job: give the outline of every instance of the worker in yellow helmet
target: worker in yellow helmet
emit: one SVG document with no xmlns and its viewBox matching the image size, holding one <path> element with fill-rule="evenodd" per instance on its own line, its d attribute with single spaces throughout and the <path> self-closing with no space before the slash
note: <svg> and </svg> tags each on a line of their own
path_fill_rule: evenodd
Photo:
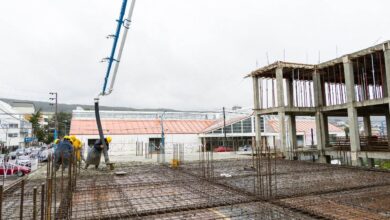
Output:
<svg viewBox="0 0 390 220">
<path fill-rule="evenodd" d="M 104 150 L 104 146 L 100 139 L 96 141 L 94 145 L 90 151 L 88 152 L 85 169 L 87 169 L 89 165 L 95 165 L 96 170 L 97 169 L 100 163 L 102 152 L 106 154 L 108 150 L 109 150 L 109 145 L 113 139 L 109 136 L 108 135 L 105 139 L 107 150 L 105 153 Z M 108 159 L 108 154 L 107 157 Z M 106 162 L 107 164 L 107 161 Z"/>
<path fill-rule="evenodd" d="M 73 148 L 71 142 L 71 138 L 68 136 L 64 136 L 63 141 L 59 142 L 58 146 L 55 150 L 54 154 L 55 156 L 55 169 L 56 171 L 59 169 L 60 165 L 62 165 L 62 169 L 64 169 L 68 167 L 70 158 L 73 154 Z"/>
<path fill-rule="evenodd" d="M 80 140 L 76 138 L 73 142 L 73 146 L 75 151 L 76 160 L 79 161 L 81 161 L 81 142 Z"/>
<path fill-rule="evenodd" d="M 72 143 L 73 144 L 76 140 L 77 139 L 75 135 L 72 135 L 71 134 L 70 139 Z"/>
</svg>

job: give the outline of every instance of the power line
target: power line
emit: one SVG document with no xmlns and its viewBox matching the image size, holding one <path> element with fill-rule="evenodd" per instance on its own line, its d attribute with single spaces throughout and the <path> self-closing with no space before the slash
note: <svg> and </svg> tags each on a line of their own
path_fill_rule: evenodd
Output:
<svg viewBox="0 0 390 220">
<path fill-rule="evenodd" d="M 6 111 L 0 107 L 0 111 L 1 111 L 7 115 L 10 116 L 15 119 L 22 122 L 27 122 L 29 121 L 25 120 L 15 117 L 13 114 Z"/>
</svg>

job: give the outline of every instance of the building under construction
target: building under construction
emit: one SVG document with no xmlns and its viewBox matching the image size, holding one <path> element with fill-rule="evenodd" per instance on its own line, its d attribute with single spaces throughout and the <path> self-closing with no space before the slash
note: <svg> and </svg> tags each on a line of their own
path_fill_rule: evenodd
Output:
<svg viewBox="0 0 390 220">
<path fill-rule="evenodd" d="M 370 166 L 374 166 L 374 159 L 390 159 L 390 143 L 388 137 L 390 133 L 390 122 L 389 105 L 390 83 L 390 41 L 316 65 L 281 62 L 279 61 L 254 71 L 247 76 L 253 79 L 254 109 L 258 123 L 261 115 L 277 114 L 279 118 L 281 150 L 286 158 L 293 159 L 301 152 L 297 149 L 296 126 L 296 116 L 315 116 L 317 145 L 315 150 L 311 149 L 312 154 L 320 155 L 320 160 L 329 162 L 331 158 L 341 158 L 344 164 L 362 165 L 363 160 Z M 329 137 L 328 122 L 329 117 L 348 117 L 348 127 L 345 137 Z M 381 135 L 372 135 L 370 116 L 385 116 L 387 132 Z M 359 117 L 363 118 L 364 126 L 364 134 L 359 133 L 358 122 Z M 260 141 L 261 129 L 256 129 L 256 138 Z"/>
</svg>

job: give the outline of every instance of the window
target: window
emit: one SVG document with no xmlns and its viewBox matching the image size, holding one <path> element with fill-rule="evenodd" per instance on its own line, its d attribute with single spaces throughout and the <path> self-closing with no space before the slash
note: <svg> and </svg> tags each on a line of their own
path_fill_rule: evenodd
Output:
<svg viewBox="0 0 390 220">
<path fill-rule="evenodd" d="M 244 120 L 243 123 L 243 133 L 251 133 L 252 131 L 252 118 L 248 118 Z"/>
<path fill-rule="evenodd" d="M 228 125 L 230 126 L 226 126 L 225 128 L 225 132 L 228 133 L 232 133 L 232 126 Z"/>
<path fill-rule="evenodd" d="M 241 121 L 236 123 L 235 123 L 231 126 L 233 126 L 233 133 L 242 133 L 242 125 Z"/>
<path fill-rule="evenodd" d="M 10 133 L 9 132 L 8 137 L 13 138 L 14 137 L 18 137 L 18 133 Z"/>
<path fill-rule="evenodd" d="M 9 124 L 9 128 L 18 128 L 18 124 Z"/>
<path fill-rule="evenodd" d="M 265 130 L 264 118 L 262 117 L 260 117 L 260 126 L 261 132 L 264 132 Z M 255 124 L 255 117 L 253 117 L 253 124 Z M 254 126 L 254 130 L 256 133 L 256 126 Z"/>
<path fill-rule="evenodd" d="M 218 129 L 216 130 L 215 130 L 211 133 L 220 133 L 218 134 L 222 133 L 222 129 Z"/>
</svg>

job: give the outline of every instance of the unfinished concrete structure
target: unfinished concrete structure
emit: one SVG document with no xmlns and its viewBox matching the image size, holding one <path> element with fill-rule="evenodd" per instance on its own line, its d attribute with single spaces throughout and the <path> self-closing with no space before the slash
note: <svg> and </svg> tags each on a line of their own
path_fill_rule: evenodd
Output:
<svg viewBox="0 0 390 220">
<path fill-rule="evenodd" d="M 280 142 L 281 150 L 286 158 L 292 159 L 297 155 L 296 122 L 296 116 L 314 116 L 316 121 L 316 134 L 317 142 L 316 149 L 310 151 L 314 154 L 318 154 L 321 161 L 329 161 L 330 157 L 337 157 L 341 154 L 346 155 L 346 164 L 361 165 L 364 158 L 366 158 L 369 166 L 373 166 L 374 159 L 390 159 L 390 143 L 388 139 L 390 124 L 389 106 L 390 82 L 390 41 L 322 63 L 314 65 L 283 62 L 279 61 L 256 70 L 247 76 L 253 79 L 254 102 L 254 110 L 256 117 L 256 126 L 258 126 L 261 115 L 274 114 L 279 116 L 280 126 Z M 330 138 L 328 134 L 328 118 L 336 116 L 348 117 L 349 130 L 344 138 Z M 371 136 L 371 129 L 370 116 L 386 116 L 387 135 L 377 136 Z M 364 122 L 364 135 L 359 134 L 358 117 L 362 117 Z M 261 140 L 261 130 L 256 128 L 256 140 Z"/>
</svg>

